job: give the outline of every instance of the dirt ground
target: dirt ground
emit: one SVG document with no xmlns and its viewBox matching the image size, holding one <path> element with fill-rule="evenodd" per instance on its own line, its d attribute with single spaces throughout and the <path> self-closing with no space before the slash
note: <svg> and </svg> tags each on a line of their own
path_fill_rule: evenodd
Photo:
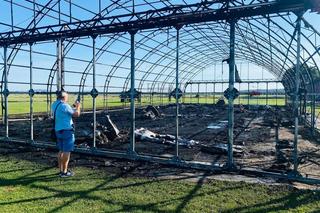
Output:
<svg viewBox="0 0 320 213">
<path fill-rule="evenodd" d="M 251 110 L 240 106 L 235 106 L 234 120 L 235 120 L 234 140 L 235 150 L 234 158 L 237 166 L 261 169 L 266 171 L 287 172 L 293 170 L 293 161 L 292 157 L 293 147 L 293 130 L 292 113 L 286 108 L 259 107 L 251 106 Z M 180 106 L 179 117 L 179 135 L 186 140 L 193 140 L 198 143 L 188 147 L 183 145 L 179 146 L 179 154 L 182 159 L 195 161 L 206 162 L 222 165 L 226 163 L 227 157 L 223 144 L 227 144 L 227 108 L 210 105 L 185 104 Z M 102 111 L 97 113 L 97 122 L 104 126 L 107 114 L 120 131 L 118 138 L 111 140 L 105 137 L 103 130 L 99 127 L 103 137 L 97 138 L 97 145 L 98 149 L 119 150 L 126 151 L 129 147 L 130 110 L 118 110 Z M 301 126 L 299 130 L 299 142 L 298 146 L 299 156 L 299 172 L 304 176 L 320 178 L 320 146 L 310 135 L 309 130 Z M 146 117 L 144 108 L 136 109 L 136 129 L 144 128 L 158 134 L 175 134 L 175 105 L 168 105 L 156 108 L 162 114 L 153 119 Z M 175 144 L 165 143 L 158 143 L 137 139 L 136 146 L 136 153 L 159 156 L 173 156 L 175 152 Z M 88 147 L 92 146 L 90 135 L 92 136 L 92 123 L 93 117 L 91 113 L 85 113 L 79 118 L 75 119 L 77 146 Z M 52 120 L 45 116 L 37 116 L 34 122 L 35 141 L 40 143 L 49 139 Z M 25 140 L 29 138 L 29 128 L 30 122 L 26 120 L 12 119 L 9 128 L 9 137 Z M 281 115 L 279 134 L 279 149 L 276 149 L 276 115 Z M 4 127 L 3 124 L 0 128 L 0 135 L 4 135 Z"/>
</svg>

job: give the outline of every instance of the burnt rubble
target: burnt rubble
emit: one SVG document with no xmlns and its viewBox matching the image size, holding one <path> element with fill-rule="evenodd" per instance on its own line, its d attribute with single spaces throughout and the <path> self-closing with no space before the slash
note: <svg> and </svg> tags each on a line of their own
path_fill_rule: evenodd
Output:
<svg viewBox="0 0 320 213">
<path fill-rule="evenodd" d="M 263 169 L 282 169 L 286 171 L 292 169 L 292 157 L 293 146 L 292 140 L 293 136 L 292 127 L 292 112 L 285 107 L 263 106 L 250 107 L 235 105 L 234 142 L 234 159 L 238 165 Z M 227 110 L 211 104 L 181 104 L 179 112 L 179 157 L 193 161 L 225 163 L 227 159 L 228 124 Z M 136 109 L 136 127 L 135 132 L 137 153 L 158 156 L 175 156 L 175 105 L 155 106 L 150 105 Z M 128 109 L 116 109 L 97 112 L 96 145 L 98 149 L 106 149 L 127 152 L 130 141 L 130 123 L 131 115 Z M 79 118 L 75 118 L 74 122 L 76 127 L 76 146 L 86 148 L 92 148 L 93 134 L 93 114 L 84 112 Z M 299 153 L 305 152 L 304 157 L 300 162 L 304 170 L 311 172 L 317 171 L 309 166 L 311 157 L 317 159 L 318 153 L 311 155 L 307 153 L 318 150 L 316 145 L 312 144 L 303 136 L 299 141 Z M 34 121 L 35 132 L 34 136 L 36 142 L 47 141 L 52 124 L 52 120 L 39 115 Z M 29 137 L 29 125 L 26 119 L 17 119 L 9 123 L 10 138 L 25 139 Z M 277 143 L 275 134 L 277 128 L 279 133 L 279 139 Z M 4 134 L 4 128 L 0 128 L 0 134 Z M 146 115 L 151 113 L 151 117 Z"/>
<path fill-rule="evenodd" d="M 140 129 L 135 130 L 135 135 L 136 139 L 143 142 L 144 141 L 163 144 L 175 145 L 176 143 L 175 136 L 168 134 L 161 134 L 155 133 L 149 130 L 144 128 L 140 128 Z M 178 142 L 179 146 L 184 146 L 188 148 L 191 148 L 199 143 L 199 142 L 193 140 L 185 139 L 187 138 L 178 137 Z"/>
</svg>

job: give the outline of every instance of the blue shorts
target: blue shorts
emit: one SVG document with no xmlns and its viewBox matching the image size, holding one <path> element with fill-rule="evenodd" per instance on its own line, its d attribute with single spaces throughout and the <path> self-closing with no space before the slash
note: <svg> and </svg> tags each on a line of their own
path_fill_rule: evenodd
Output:
<svg viewBox="0 0 320 213">
<path fill-rule="evenodd" d="M 59 130 L 61 131 L 56 131 L 57 141 L 57 147 L 59 151 L 64 152 L 70 152 L 74 150 L 74 144 L 75 140 L 74 131 L 72 130 Z"/>
</svg>

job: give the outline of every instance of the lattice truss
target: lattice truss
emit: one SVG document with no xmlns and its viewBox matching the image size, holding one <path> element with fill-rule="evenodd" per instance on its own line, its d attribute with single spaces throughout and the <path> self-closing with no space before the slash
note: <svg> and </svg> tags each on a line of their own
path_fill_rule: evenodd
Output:
<svg viewBox="0 0 320 213">
<path fill-rule="evenodd" d="M 16 36 L 26 35 L 25 40 L 32 42 L 32 33 L 47 30 L 49 36 L 51 31 L 67 31 L 91 25 L 99 27 L 108 24 L 118 25 L 123 22 L 157 18 L 166 15 L 174 15 L 183 12 L 195 12 L 210 10 L 227 10 L 231 8 L 239 8 L 243 6 L 264 4 L 276 1 L 256 0 L 214 1 L 156 0 L 114 0 L 110 1 L 98 0 L 90 1 L 93 6 L 88 7 L 87 1 L 73 0 L 43 0 L 39 1 L 27 0 L 16 1 L 6 0 L 0 0 L 0 10 L 12 11 L 1 19 L 0 26 L 0 38 L 12 38 Z M 257 15 L 253 17 L 244 17 L 236 22 L 236 63 L 246 62 L 260 66 L 274 75 L 276 79 L 282 80 L 288 92 L 292 90 L 294 82 L 294 73 L 285 75 L 286 71 L 295 67 L 297 46 L 296 37 L 296 14 L 279 12 L 271 15 Z M 172 26 L 161 25 L 155 21 L 155 29 L 140 29 L 136 35 L 136 80 L 137 90 L 144 92 L 162 92 L 166 93 L 174 88 L 175 78 L 175 61 L 176 29 Z M 180 76 L 179 80 L 181 87 L 187 82 L 193 79 L 203 70 L 229 57 L 229 24 L 225 19 L 184 25 L 180 31 Z M 97 90 L 105 93 L 127 91 L 130 87 L 130 34 L 126 32 L 115 32 L 98 35 L 96 42 Z M 63 66 L 66 82 L 65 86 L 67 90 L 85 92 L 92 88 L 92 40 L 90 36 L 73 37 L 70 33 L 64 40 L 64 61 Z M 34 68 L 36 75 L 34 85 L 36 89 L 48 92 L 55 92 L 57 65 L 56 43 L 53 37 L 52 41 L 38 40 L 34 45 Z M 11 90 L 19 90 L 28 84 L 27 74 L 18 74 L 29 70 L 28 42 L 15 44 L 13 41 L 8 47 L 8 79 Z M 302 24 L 301 62 L 305 66 L 312 67 L 319 73 L 320 56 L 319 47 L 319 32 L 303 17 Z M 312 93 L 314 89 L 312 76 L 305 72 L 302 76 L 302 82 Z M 3 61 L 1 63 L 1 90 L 3 90 Z M 46 26 L 52 25 L 51 29 Z"/>
</svg>

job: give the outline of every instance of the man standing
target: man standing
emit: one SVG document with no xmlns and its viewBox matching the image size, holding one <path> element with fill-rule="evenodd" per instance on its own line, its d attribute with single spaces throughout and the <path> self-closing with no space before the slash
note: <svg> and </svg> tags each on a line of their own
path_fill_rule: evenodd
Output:
<svg viewBox="0 0 320 213">
<path fill-rule="evenodd" d="M 57 94 L 57 100 L 52 105 L 52 111 L 55 118 L 55 131 L 57 139 L 57 147 L 59 151 L 58 156 L 58 163 L 60 171 L 59 176 L 62 177 L 70 177 L 74 175 L 73 171 L 68 170 L 68 165 L 70 158 L 70 154 L 74 149 L 75 136 L 74 135 L 74 127 L 72 117 L 80 117 L 80 103 L 78 102 L 75 103 L 75 109 L 72 109 L 70 105 L 67 103 L 68 99 L 68 92 L 62 91 Z"/>
</svg>

